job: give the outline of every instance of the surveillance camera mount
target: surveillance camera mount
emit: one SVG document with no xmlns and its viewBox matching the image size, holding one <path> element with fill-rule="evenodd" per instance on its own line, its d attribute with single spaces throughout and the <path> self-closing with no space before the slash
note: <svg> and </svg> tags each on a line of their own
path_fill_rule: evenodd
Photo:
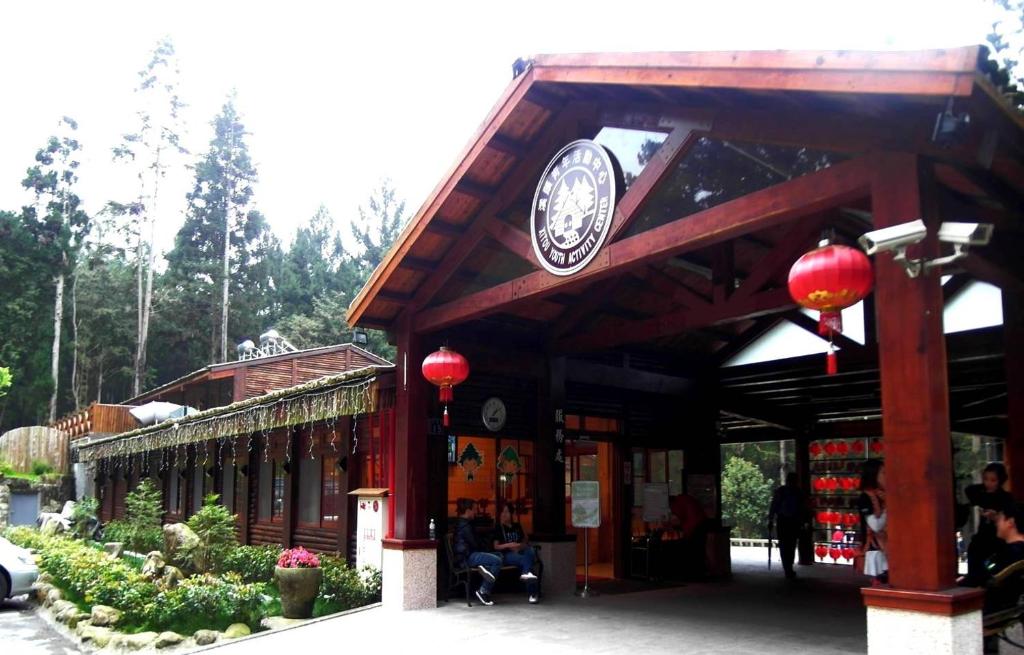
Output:
<svg viewBox="0 0 1024 655">
<path fill-rule="evenodd" d="M 907 257 L 907 248 L 903 247 L 896 250 L 893 255 L 893 260 L 903 266 L 909 278 L 917 278 L 924 272 L 958 261 L 966 257 L 968 253 L 966 244 L 953 244 L 954 252 L 950 255 L 930 260 L 922 259 L 911 259 Z"/>
</svg>

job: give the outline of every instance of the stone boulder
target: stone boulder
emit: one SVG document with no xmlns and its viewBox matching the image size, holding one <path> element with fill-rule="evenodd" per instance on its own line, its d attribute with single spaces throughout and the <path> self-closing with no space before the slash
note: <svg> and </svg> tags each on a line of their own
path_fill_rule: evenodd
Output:
<svg viewBox="0 0 1024 655">
<path fill-rule="evenodd" d="M 77 612 L 68 618 L 67 623 L 70 629 L 75 630 L 79 624 L 83 622 L 91 619 L 91 614 L 87 612 Z"/>
<path fill-rule="evenodd" d="M 79 624 L 78 628 L 76 632 L 83 642 L 92 642 L 96 647 L 101 648 L 106 647 L 110 642 L 113 634 L 110 628 L 91 625 L 85 622 Z"/>
<path fill-rule="evenodd" d="M 168 524 L 163 526 L 163 534 L 165 547 L 163 551 L 167 559 L 171 561 L 180 562 L 180 551 L 192 549 L 199 545 L 199 538 L 185 523 L 176 523 L 174 524 Z"/>
<path fill-rule="evenodd" d="M 225 639 L 235 639 L 250 635 L 252 630 L 244 623 L 236 623 L 229 626 L 224 632 Z"/>
<path fill-rule="evenodd" d="M 52 584 L 54 580 L 52 575 L 46 572 L 41 572 L 37 578 L 36 582 L 40 584 Z"/>
<path fill-rule="evenodd" d="M 116 559 L 121 557 L 124 549 L 124 544 L 121 542 L 109 542 L 104 544 L 104 551 L 111 557 Z"/>
<path fill-rule="evenodd" d="M 55 619 L 60 622 L 66 623 L 71 616 L 78 613 L 78 608 L 73 602 L 66 600 L 58 600 L 53 602 L 50 609 Z"/>
<path fill-rule="evenodd" d="M 128 650 L 141 650 L 150 647 L 154 645 L 159 636 L 157 632 L 142 632 L 133 634 L 115 633 L 111 639 L 110 645 L 115 648 L 120 648 Z"/>
<path fill-rule="evenodd" d="M 114 626 L 120 621 L 122 613 L 115 608 L 103 605 L 94 605 L 91 609 L 91 621 L 93 626 Z"/>
<path fill-rule="evenodd" d="M 49 592 L 54 589 L 53 585 L 48 583 L 37 583 L 33 587 L 37 602 L 45 605 Z"/>
<path fill-rule="evenodd" d="M 168 589 L 176 587 L 185 577 L 181 570 L 177 567 L 173 566 L 166 566 L 163 571 L 163 575 L 159 581 L 159 586 L 164 589 Z"/>
<path fill-rule="evenodd" d="M 63 596 L 60 590 L 56 588 L 51 586 L 43 603 L 45 607 L 50 607 L 56 602 L 63 599 Z"/>
<path fill-rule="evenodd" d="M 193 636 L 197 645 L 208 645 L 214 643 L 219 639 L 220 633 L 214 630 L 201 629 L 195 632 Z"/>
<path fill-rule="evenodd" d="M 147 555 L 142 566 L 141 573 L 152 580 L 156 580 L 162 576 L 165 565 L 165 561 L 163 555 L 160 551 L 150 551 Z"/>
<path fill-rule="evenodd" d="M 155 648 L 161 649 L 176 645 L 184 641 L 185 637 L 172 631 L 166 631 L 161 633 L 160 633 L 154 643 Z"/>
<path fill-rule="evenodd" d="M 273 630 L 299 625 L 308 621 L 308 619 L 292 619 L 281 616 L 272 616 L 270 617 L 266 617 L 261 620 L 261 626 L 266 629 Z"/>
</svg>

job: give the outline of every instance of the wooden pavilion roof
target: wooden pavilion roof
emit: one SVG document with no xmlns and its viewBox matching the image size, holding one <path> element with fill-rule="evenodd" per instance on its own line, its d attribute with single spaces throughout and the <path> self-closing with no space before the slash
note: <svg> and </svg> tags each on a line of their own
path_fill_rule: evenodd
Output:
<svg viewBox="0 0 1024 655">
<path fill-rule="evenodd" d="M 1005 211 L 1015 213 L 1024 194 L 1024 121 L 979 70 L 984 48 L 976 47 L 908 52 L 796 51 L 541 55 L 527 62 L 526 69 L 511 82 L 466 148 L 401 234 L 396 243 L 350 306 L 348 323 L 389 329 L 406 307 L 418 312 L 537 271 L 528 230 L 528 203 L 541 170 L 557 149 L 572 139 L 596 134 L 602 127 L 622 127 L 667 133 L 665 158 L 687 147 L 674 138 L 692 139 L 691 133 L 712 138 L 816 148 L 851 157 L 878 150 L 915 152 L 937 160 L 936 175 L 971 209 L 1006 225 Z M 556 333 L 582 320 L 605 321 L 610 330 L 648 316 L 653 321 L 666 299 L 709 298 L 715 292 L 707 271 L 716 253 L 709 250 L 680 261 L 652 261 L 604 288 L 602 307 L 576 301 L 587 286 L 517 304 L 505 324 L 513 327 L 517 319 L 546 322 Z M 779 225 L 737 240 L 732 264 L 738 279 L 749 277 L 766 256 L 798 237 L 812 243 L 814 229 L 796 236 L 789 225 Z M 674 345 L 705 352 L 726 349 L 741 336 L 763 332 L 768 327 L 755 321 L 701 333 L 681 333 L 670 338 Z M 942 146 L 931 140 L 936 117 L 949 103 L 954 112 L 970 114 L 970 135 L 958 144 Z M 847 214 L 822 216 L 823 223 L 853 238 L 871 225 L 853 206 Z M 977 277 L 999 277 L 1004 269 L 976 264 Z"/>
</svg>

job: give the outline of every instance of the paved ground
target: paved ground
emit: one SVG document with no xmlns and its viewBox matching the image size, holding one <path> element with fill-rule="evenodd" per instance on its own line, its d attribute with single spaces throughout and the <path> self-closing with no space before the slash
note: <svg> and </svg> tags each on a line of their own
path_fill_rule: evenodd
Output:
<svg viewBox="0 0 1024 655">
<path fill-rule="evenodd" d="M 8 600 L 0 602 L 0 653 L 15 655 L 68 655 L 80 652 L 75 644 L 49 627 L 44 620 L 37 616 L 35 606 L 26 601 Z"/>
<path fill-rule="evenodd" d="M 327 643 L 345 644 L 346 649 L 420 653 L 514 652 L 534 655 L 552 653 L 634 653 L 641 655 L 665 653 L 778 655 L 864 653 L 866 649 L 865 613 L 858 590 L 864 580 L 846 567 L 817 566 L 801 568 L 799 581 L 785 581 L 776 565 L 770 575 L 765 569 L 764 551 L 735 552 L 734 577 L 730 582 L 701 584 L 634 593 L 608 594 L 588 599 L 548 597 L 542 605 L 530 606 L 522 596 L 497 594 L 495 607 L 467 606 L 455 601 L 436 609 L 396 614 L 377 608 L 219 647 L 211 655 L 314 652 Z"/>
</svg>

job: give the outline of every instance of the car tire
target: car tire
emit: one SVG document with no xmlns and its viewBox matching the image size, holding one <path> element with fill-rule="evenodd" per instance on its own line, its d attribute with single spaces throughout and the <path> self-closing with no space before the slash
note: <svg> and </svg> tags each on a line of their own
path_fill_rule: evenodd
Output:
<svg viewBox="0 0 1024 655">
<path fill-rule="evenodd" d="M 8 582 L 9 578 L 7 572 L 2 568 L 0 568 L 0 603 L 8 598 L 10 591 L 10 587 Z"/>
</svg>

